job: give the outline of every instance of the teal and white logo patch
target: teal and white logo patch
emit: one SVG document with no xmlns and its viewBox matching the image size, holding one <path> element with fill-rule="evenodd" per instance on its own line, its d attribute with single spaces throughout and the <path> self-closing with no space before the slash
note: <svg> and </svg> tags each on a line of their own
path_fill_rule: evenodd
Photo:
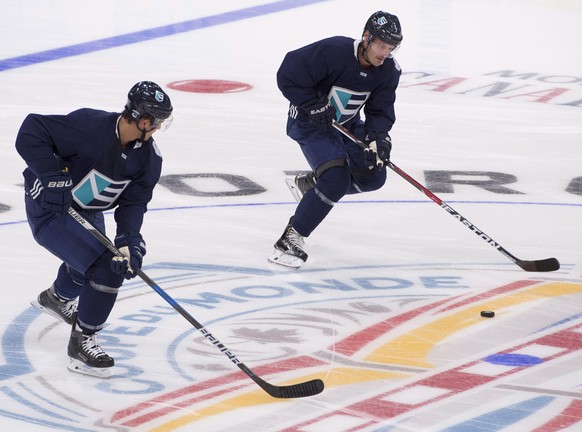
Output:
<svg viewBox="0 0 582 432">
<path fill-rule="evenodd" d="M 336 109 L 337 123 L 344 123 L 354 117 L 362 107 L 369 97 L 371 92 L 357 92 L 347 89 L 335 86 L 330 90 L 329 101 Z"/>
<path fill-rule="evenodd" d="M 130 182 L 130 180 L 120 181 L 115 181 L 93 169 L 73 190 L 73 196 L 75 201 L 81 208 L 88 209 L 107 209 L 120 195 Z"/>
</svg>

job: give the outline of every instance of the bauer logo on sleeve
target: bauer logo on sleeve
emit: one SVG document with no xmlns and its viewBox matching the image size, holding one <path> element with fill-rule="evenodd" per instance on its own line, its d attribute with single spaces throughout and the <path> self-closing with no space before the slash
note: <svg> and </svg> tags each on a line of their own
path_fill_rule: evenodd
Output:
<svg viewBox="0 0 582 432">
<path fill-rule="evenodd" d="M 113 202 L 117 199 L 130 182 L 130 180 L 120 181 L 115 181 L 93 169 L 73 190 L 73 196 L 75 201 L 81 208 L 88 209 L 106 209 L 110 207 Z"/>
</svg>

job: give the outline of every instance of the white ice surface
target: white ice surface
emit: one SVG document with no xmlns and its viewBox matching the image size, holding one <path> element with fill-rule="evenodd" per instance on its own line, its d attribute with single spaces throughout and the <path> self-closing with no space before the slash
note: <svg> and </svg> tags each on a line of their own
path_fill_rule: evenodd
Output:
<svg viewBox="0 0 582 432">
<path fill-rule="evenodd" d="M 168 36 L 0 71 L 0 254 L 2 258 L 3 294 L 0 309 L 2 340 L 0 363 L 0 430 L 15 431 L 262 431 L 331 432 L 444 431 L 579 431 L 582 427 L 582 266 L 582 180 L 580 144 L 582 139 L 582 50 L 579 40 L 582 6 L 576 0 L 468 0 L 322 1 L 291 8 L 292 2 L 275 2 L 282 10 L 267 14 L 252 7 L 272 4 L 267 1 L 102 1 L 90 4 L 61 0 L 39 2 L 4 0 L 0 30 L 0 66 L 17 57 L 196 20 L 201 27 Z M 103 345 L 117 359 L 116 377 L 104 382 L 66 371 L 68 327 L 30 308 L 30 301 L 53 281 L 59 262 L 35 243 L 25 222 L 21 172 L 25 166 L 14 149 L 14 138 L 26 113 L 66 113 L 83 106 L 120 111 L 130 86 L 145 78 L 165 86 L 174 81 L 204 79 L 240 81 L 252 85 L 251 91 L 227 94 L 168 91 L 175 106 L 174 125 L 156 138 L 164 156 L 164 175 L 192 176 L 177 187 L 158 186 L 142 232 L 149 246 L 144 271 L 258 375 L 277 386 L 320 377 L 327 387 L 318 397 L 283 401 L 270 398 L 147 285 L 134 279 L 123 287 L 103 335 Z M 489 172 L 513 175 L 517 182 L 505 185 L 520 194 L 502 194 L 466 184 L 437 195 L 520 259 L 558 258 L 563 266 L 557 273 L 526 273 L 393 172 L 382 191 L 345 198 L 307 241 L 308 262 L 299 272 L 273 266 L 266 259 L 296 205 L 285 184 L 286 173 L 308 169 L 298 147 L 285 134 L 286 102 L 276 87 L 275 74 L 285 52 L 320 38 L 339 34 L 358 37 L 369 14 L 383 8 L 400 16 L 405 40 L 397 56 L 404 73 L 398 94 L 393 161 L 424 185 L 436 171 Z M 223 180 L 235 176 L 252 181 L 265 190 L 251 195 L 236 195 L 237 187 Z M 478 316 L 484 308 L 497 311 L 493 320 Z M 107 213 L 107 225 L 113 232 L 113 217 Z"/>
</svg>

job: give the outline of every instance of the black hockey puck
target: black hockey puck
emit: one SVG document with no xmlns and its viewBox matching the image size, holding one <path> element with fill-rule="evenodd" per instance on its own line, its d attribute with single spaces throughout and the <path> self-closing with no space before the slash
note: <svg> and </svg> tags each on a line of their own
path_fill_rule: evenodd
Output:
<svg viewBox="0 0 582 432">
<path fill-rule="evenodd" d="M 480 312 L 480 315 L 483 317 L 491 318 L 495 316 L 495 312 L 493 311 L 485 310 Z"/>
</svg>

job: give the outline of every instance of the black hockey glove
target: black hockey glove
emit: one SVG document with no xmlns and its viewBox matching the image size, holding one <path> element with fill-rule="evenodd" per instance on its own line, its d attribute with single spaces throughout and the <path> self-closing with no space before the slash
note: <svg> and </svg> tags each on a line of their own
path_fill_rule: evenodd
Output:
<svg viewBox="0 0 582 432">
<path fill-rule="evenodd" d="M 313 127 L 321 128 L 326 131 L 330 131 L 333 127 L 333 122 L 336 118 L 336 108 L 330 104 L 327 98 L 324 94 L 321 98 L 315 101 L 311 101 L 301 106 L 308 116 L 308 123 Z"/>
<path fill-rule="evenodd" d="M 392 145 L 390 136 L 385 132 L 381 133 L 377 133 L 374 138 L 371 139 L 367 137 L 366 142 L 369 146 L 364 151 L 365 162 L 369 169 L 381 169 L 389 162 Z"/>
<path fill-rule="evenodd" d="M 73 201 L 72 193 L 73 183 L 71 178 L 66 171 L 58 171 L 42 174 L 39 179 L 44 188 L 44 193 L 41 199 L 41 205 L 43 209 L 54 213 L 60 216 L 61 215 L 67 212 Z"/>
<path fill-rule="evenodd" d="M 115 245 L 124 256 L 125 257 L 114 256 L 111 262 L 111 268 L 113 272 L 120 274 L 126 278 L 124 279 L 133 279 L 137 274 L 136 269 L 141 269 L 143 261 L 143 257 L 146 253 L 146 245 L 140 233 L 135 234 L 118 234 L 115 238 Z"/>
</svg>

